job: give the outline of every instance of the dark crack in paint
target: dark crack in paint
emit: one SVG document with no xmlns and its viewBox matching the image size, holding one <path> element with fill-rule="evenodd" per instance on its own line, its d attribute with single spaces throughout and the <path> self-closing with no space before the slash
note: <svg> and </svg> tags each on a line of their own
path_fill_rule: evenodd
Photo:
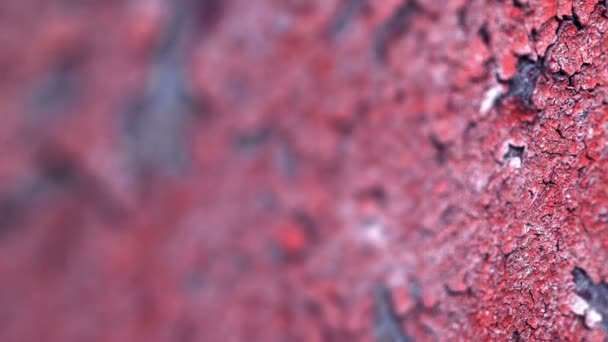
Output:
<svg viewBox="0 0 608 342">
<path fill-rule="evenodd" d="M 411 338 L 406 334 L 404 332 L 401 325 L 401 319 L 395 311 L 391 294 L 389 289 L 385 285 L 379 284 L 374 287 L 374 305 L 375 321 L 374 330 L 376 338 L 378 342 L 410 342 Z"/>
</svg>

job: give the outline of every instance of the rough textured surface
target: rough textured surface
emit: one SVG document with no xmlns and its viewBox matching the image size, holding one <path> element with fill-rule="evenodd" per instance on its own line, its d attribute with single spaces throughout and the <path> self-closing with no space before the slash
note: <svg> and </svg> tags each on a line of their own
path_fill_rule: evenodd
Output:
<svg viewBox="0 0 608 342">
<path fill-rule="evenodd" d="M 293 0 L 69 1 L 9 0 L 0 3 L 0 71 L 0 109 L 3 121 L 0 134 L 0 341 L 198 341 L 371 340 L 388 341 L 525 340 L 601 341 L 605 337 L 603 315 L 608 313 L 608 192 L 607 126 L 608 18 L 605 1 L 527 0 L 499 1 L 473 0 Z"/>
</svg>

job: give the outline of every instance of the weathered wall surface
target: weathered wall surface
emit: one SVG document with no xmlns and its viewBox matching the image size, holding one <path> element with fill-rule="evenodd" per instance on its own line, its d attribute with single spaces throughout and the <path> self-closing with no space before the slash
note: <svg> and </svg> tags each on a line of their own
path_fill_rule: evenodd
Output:
<svg viewBox="0 0 608 342">
<path fill-rule="evenodd" d="M 40 1 L 7 0 L 0 3 L 0 113 L 0 341 L 187 341 L 378 340 L 382 341 L 527 340 L 602 341 L 608 324 L 608 286 L 608 240 L 607 145 L 608 15 L 605 1 L 360 0 Z"/>
</svg>

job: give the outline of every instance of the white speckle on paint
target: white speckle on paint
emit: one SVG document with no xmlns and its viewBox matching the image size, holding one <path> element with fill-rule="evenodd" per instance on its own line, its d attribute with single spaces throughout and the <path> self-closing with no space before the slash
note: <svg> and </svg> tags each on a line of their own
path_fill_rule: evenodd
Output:
<svg viewBox="0 0 608 342">
<path fill-rule="evenodd" d="M 599 324 L 603 319 L 602 315 L 600 313 L 593 309 L 589 309 L 586 311 L 585 318 L 585 325 L 590 328 L 593 328 L 598 326 Z"/>
<path fill-rule="evenodd" d="M 362 229 L 363 227 L 363 237 L 364 241 L 373 245 L 377 247 L 381 247 L 386 244 L 387 238 L 385 228 L 383 224 L 378 220 L 374 219 L 364 223 Z"/>
<path fill-rule="evenodd" d="M 576 295 L 573 295 L 570 300 L 570 308 L 572 312 L 579 316 L 583 316 L 589 307 L 589 304 L 582 298 Z"/>
<path fill-rule="evenodd" d="M 517 169 L 521 168 L 521 160 L 518 156 L 518 158 L 510 158 L 509 161 L 509 165 L 512 167 Z"/>
<path fill-rule="evenodd" d="M 485 93 L 484 98 L 480 106 L 480 112 L 483 116 L 484 115 L 492 108 L 495 102 L 498 98 L 503 92 L 503 87 L 500 85 L 495 85 L 495 86 L 491 88 Z"/>
<path fill-rule="evenodd" d="M 598 311 L 591 307 L 587 301 L 577 295 L 572 295 L 569 300 L 569 305 L 572 312 L 579 316 L 584 316 L 584 321 L 586 326 L 591 329 L 596 327 L 603 321 L 603 317 Z"/>
</svg>

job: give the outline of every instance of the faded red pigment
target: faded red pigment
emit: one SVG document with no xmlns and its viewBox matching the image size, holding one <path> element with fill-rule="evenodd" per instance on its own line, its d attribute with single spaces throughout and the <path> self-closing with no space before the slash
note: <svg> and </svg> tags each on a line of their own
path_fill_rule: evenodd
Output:
<svg viewBox="0 0 608 342">
<path fill-rule="evenodd" d="M 0 95 L 0 280 L 0 341 L 483 341 L 603 341 L 603 283 L 608 278 L 608 106 L 608 15 L 605 1 L 368 0 L 94 1 L 87 2 L 14 0 L 1 2 Z"/>
</svg>

